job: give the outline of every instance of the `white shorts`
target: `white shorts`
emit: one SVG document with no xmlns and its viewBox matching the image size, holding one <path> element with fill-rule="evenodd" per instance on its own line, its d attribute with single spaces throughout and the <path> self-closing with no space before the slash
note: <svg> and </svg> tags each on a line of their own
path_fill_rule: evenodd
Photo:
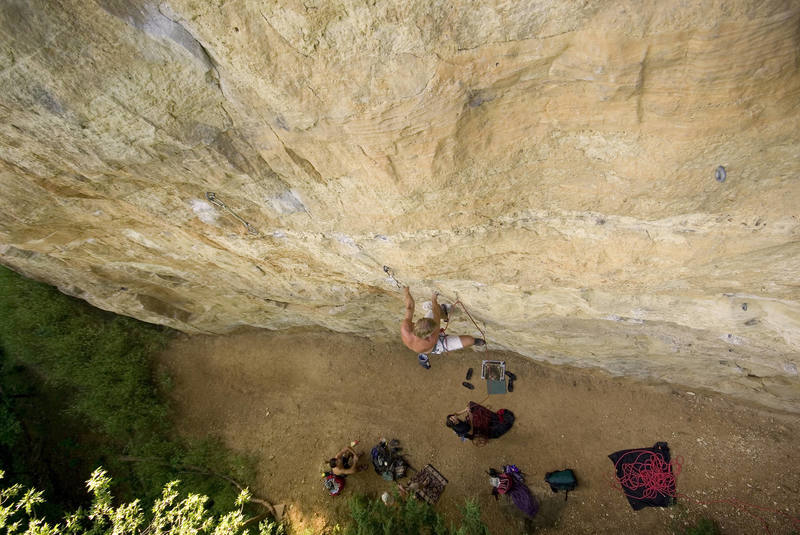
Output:
<svg viewBox="0 0 800 535">
<path fill-rule="evenodd" d="M 455 335 L 447 335 L 440 331 L 435 347 L 431 351 L 432 354 L 441 354 L 445 352 L 458 350 L 464 348 L 459 336 Z"/>
</svg>

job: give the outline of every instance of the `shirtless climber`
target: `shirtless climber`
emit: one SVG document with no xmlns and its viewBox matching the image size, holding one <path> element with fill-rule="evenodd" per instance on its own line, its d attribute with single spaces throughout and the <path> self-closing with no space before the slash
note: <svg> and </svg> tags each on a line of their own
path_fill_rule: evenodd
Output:
<svg viewBox="0 0 800 535">
<path fill-rule="evenodd" d="M 408 287 L 404 287 L 405 305 L 405 316 L 401 326 L 401 337 L 404 344 L 410 349 L 418 353 L 419 363 L 426 369 L 430 368 L 428 353 L 439 354 L 464 348 L 474 345 L 479 346 L 485 345 L 485 340 L 466 335 L 445 335 L 440 328 L 443 312 L 445 321 L 449 320 L 447 314 L 449 309 L 449 305 L 438 305 L 438 293 L 434 291 L 431 301 L 431 309 L 425 316 L 414 323 L 413 319 L 415 304 Z"/>
</svg>

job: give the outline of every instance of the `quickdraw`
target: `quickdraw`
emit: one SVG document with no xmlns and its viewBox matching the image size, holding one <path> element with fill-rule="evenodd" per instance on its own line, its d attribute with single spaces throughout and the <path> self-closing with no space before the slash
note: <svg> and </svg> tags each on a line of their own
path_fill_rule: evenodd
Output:
<svg viewBox="0 0 800 535">
<path fill-rule="evenodd" d="M 384 272 L 392 279 L 398 288 L 402 288 L 403 286 L 397 278 L 395 277 L 394 272 L 389 266 L 385 265 L 383 267 Z"/>
<path fill-rule="evenodd" d="M 245 220 L 237 214 L 232 210 L 223 202 L 217 198 L 215 192 L 206 192 L 206 197 L 208 201 L 220 208 L 226 211 L 235 218 L 243 224 L 247 230 L 249 234 L 254 235 L 258 235 L 259 231 Z"/>
</svg>

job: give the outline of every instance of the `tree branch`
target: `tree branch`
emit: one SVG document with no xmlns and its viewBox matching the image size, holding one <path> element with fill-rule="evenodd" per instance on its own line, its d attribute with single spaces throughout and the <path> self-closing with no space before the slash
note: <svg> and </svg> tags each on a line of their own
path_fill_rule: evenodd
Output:
<svg viewBox="0 0 800 535">
<path fill-rule="evenodd" d="M 116 457 L 117 459 L 124 462 L 149 462 L 174 467 L 177 471 L 192 472 L 217 477 L 225 480 L 241 491 L 246 490 L 239 482 L 229 476 L 208 470 L 202 467 L 191 465 L 182 465 L 176 466 L 159 458 L 130 456 L 125 455 Z M 279 519 L 274 505 L 267 500 L 252 495 L 250 501 L 263 506 L 274 518 Z M 248 523 L 262 519 L 257 516 L 247 521 Z"/>
</svg>

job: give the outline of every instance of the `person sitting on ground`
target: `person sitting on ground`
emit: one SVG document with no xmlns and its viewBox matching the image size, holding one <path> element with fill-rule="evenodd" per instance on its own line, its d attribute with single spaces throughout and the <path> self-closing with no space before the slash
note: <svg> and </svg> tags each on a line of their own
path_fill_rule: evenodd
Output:
<svg viewBox="0 0 800 535">
<path fill-rule="evenodd" d="M 404 287 L 405 305 L 405 316 L 401 325 L 401 339 L 408 348 L 418 353 L 418 358 L 421 365 L 426 368 L 430 368 L 428 353 L 439 354 L 473 346 L 480 346 L 485 345 L 485 340 L 467 335 L 446 335 L 440 325 L 444 314 L 444 321 L 448 321 L 449 306 L 438 304 L 438 293 L 434 291 L 431 301 L 431 310 L 422 318 L 413 323 L 415 304 L 408 287 Z"/>
<path fill-rule="evenodd" d="M 531 519 L 536 516 L 539 510 L 539 505 L 537 501 L 526 484 L 524 475 L 516 465 L 504 465 L 502 472 L 492 469 L 489 470 L 490 478 L 490 483 L 493 487 L 492 493 L 496 500 L 499 499 L 499 495 L 503 494 L 509 496 L 516 506 Z"/>
<path fill-rule="evenodd" d="M 495 412 L 477 403 L 470 401 L 468 407 L 461 411 L 448 415 L 445 424 L 450 428 L 463 440 L 470 440 L 477 446 L 485 445 L 488 439 L 498 438 L 507 432 L 513 425 L 515 418 L 513 412 L 507 409 L 501 409 Z"/>
<path fill-rule="evenodd" d="M 363 467 L 358 467 L 358 462 L 360 455 L 350 446 L 344 448 L 333 458 L 329 460 L 330 471 L 335 475 L 348 475 L 353 474 L 363 469 Z"/>
</svg>

